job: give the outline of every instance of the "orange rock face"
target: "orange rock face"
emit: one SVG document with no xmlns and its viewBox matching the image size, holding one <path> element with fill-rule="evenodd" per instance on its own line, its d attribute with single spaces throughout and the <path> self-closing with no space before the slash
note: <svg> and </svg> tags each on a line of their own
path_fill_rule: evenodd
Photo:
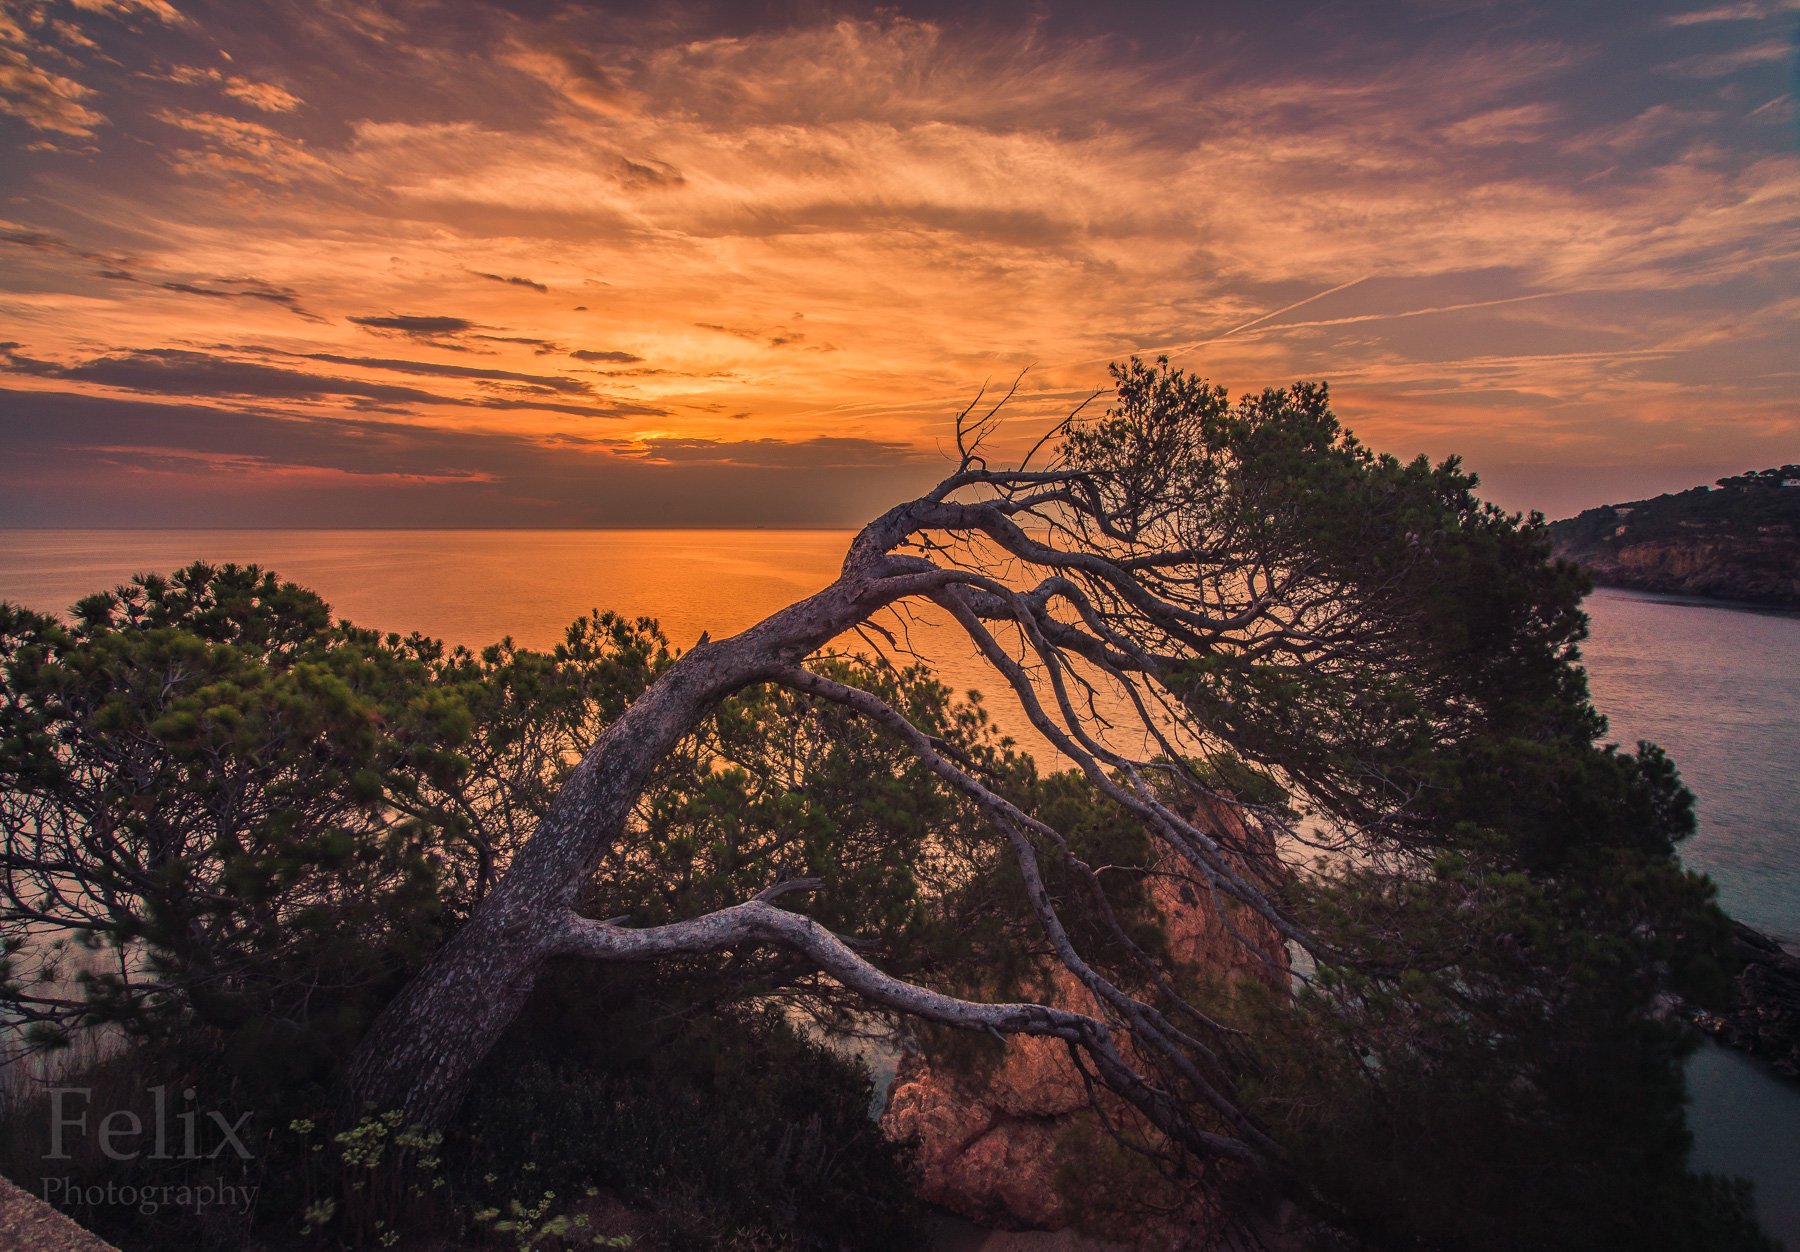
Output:
<svg viewBox="0 0 1800 1252">
<path fill-rule="evenodd" d="M 1074 1216 L 1058 1185 L 1059 1153 L 1066 1152 L 1069 1132 L 1094 1121 L 1086 1089 L 1061 1040 L 1014 1036 L 993 1071 L 977 1081 L 935 1072 L 926 1057 L 905 1057 L 891 1090 L 882 1126 L 891 1138 L 917 1140 L 923 1198 L 987 1226 L 1052 1230 L 1068 1227 Z M 1286 951 L 1272 927 L 1246 910 L 1233 908 L 1227 923 L 1206 894 L 1172 877 L 1150 878 L 1150 897 L 1162 917 L 1170 953 L 1177 960 L 1221 980 L 1258 979 L 1280 987 L 1287 979 Z M 1091 996 L 1067 970 L 1057 966 L 1043 971 L 1050 1003 L 1090 1013 L 1094 1008 Z M 1165 1237 L 1151 1241 L 1170 1247 L 1184 1246 L 1176 1226 L 1197 1234 L 1196 1224 L 1211 1224 L 1205 1197 L 1196 1197 L 1168 1222 Z M 1247 847 L 1248 835 L 1234 810 L 1219 804 L 1210 815 L 1221 834 Z"/>
</svg>

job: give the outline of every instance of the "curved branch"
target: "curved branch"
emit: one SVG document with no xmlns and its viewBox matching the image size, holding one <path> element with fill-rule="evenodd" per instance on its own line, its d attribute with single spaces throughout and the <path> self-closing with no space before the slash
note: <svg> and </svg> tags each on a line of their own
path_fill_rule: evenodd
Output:
<svg viewBox="0 0 1800 1252">
<path fill-rule="evenodd" d="M 1105 1021 L 1072 1011 L 1029 1002 L 990 1004 L 960 999 L 892 977 L 856 954 L 841 938 L 810 917 L 781 909 L 760 898 L 698 917 L 635 931 L 569 914 L 550 938 L 548 954 L 611 961 L 650 961 L 672 956 L 704 954 L 753 942 L 770 942 L 806 955 L 841 984 L 875 1005 L 960 1029 L 1054 1037 L 1080 1044 L 1095 1060 L 1107 1082 L 1147 1115 L 1157 1126 L 1199 1152 L 1252 1164 L 1263 1164 L 1258 1154 L 1240 1140 L 1196 1127 L 1178 1114 L 1178 1105 L 1166 1094 L 1148 1086 L 1124 1061 Z"/>
</svg>

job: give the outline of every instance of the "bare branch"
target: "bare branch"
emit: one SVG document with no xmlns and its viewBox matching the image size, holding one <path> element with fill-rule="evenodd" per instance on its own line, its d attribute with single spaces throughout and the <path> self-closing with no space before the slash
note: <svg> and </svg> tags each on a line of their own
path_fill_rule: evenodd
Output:
<svg viewBox="0 0 1800 1252">
<path fill-rule="evenodd" d="M 1095 1060 L 1106 1080 L 1163 1130 L 1204 1154 L 1252 1163 L 1261 1159 L 1245 1143 L 1192 1125 L 1169 1094 L 1155 1089 L 1135 1074 L 1121 1056 L 1107 1023 L 1083 1014 L 1034 1003 L 984 1003 L 959 999 L 891 977 L 858 955 L 839 938 L 811 918 L 774 907 L 764 900 L 753 900 L 703 916 L 643 930 L 621 929 L 570 915 L 556 931 L 547 953 L 611 961 L 640 961 L 713 952 L 751 942 L 775 943 L 807 956 L 832 977 L 873 1004 L 917 1018 L 961 1029 L 1056 1037 L 1079 1043 Z"/>
</svg>

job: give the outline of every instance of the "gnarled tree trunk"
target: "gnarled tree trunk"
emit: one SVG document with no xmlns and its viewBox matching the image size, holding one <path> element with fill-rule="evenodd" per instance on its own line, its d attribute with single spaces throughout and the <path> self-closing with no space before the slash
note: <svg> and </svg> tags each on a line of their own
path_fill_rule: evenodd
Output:
<svg viewBox="0 0 1800 1252">
<path fill-rule="evenodd" d="M 917 574 L 916 563 L 889 558 L 870 540 L 879 522 L 853 547 L 838 581 L 730 639 L 701 643 L 680 658 L 597 740 L 561 788 L 543 821 L 472 915 L 382 1013 L 360 1045 L 349 1070 L 347 1095 L 353 1107 L 399 1108 L 420 1125 L 443 1125 L 466 1095 L 472 1075 L 525 1004 L 544 961 L 564 950 L 578 897 L 608 850 L 624 833 L 627 817 L 659 764 L 720 699 L 784 670 L 910 588 L 906 574 Z"/>
</svg>

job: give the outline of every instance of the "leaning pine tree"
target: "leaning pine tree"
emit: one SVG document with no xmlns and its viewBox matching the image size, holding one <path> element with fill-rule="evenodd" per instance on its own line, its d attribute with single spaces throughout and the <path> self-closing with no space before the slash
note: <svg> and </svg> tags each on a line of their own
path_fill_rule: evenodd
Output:
<svg viewBox="0 0 1800 1252">
<path fill-rule="evenodd" d="M 1403 463 L 1367 451 L 1337 424 L 1324 387 L 1304 384 L 1239 400 L 1176 370 L 1134 362 L 1115 369 L 1118 399 L 1101 417 L 1065 420 L 1018 468 L 991 468 L 979 451 L 995 415 L 958 419 L 960 464 L 928 493 L 886 511 L 855 536 L 836 581 L 736 636 L 701 643 L 672 663 L 600 734 L 474 912 L 376 1020 L 348 1071 L 353 1100 L 443 1125 L 550 961 L 642 962 L 771 944 L 807 960 L 871 1006 L 966 1030 L 1057 1037 L 1172 1149 L 1289 1177 L 1300 1159 L 1279 1088 L 1281 1050 L 1328 1048 L 1371 1083 L 1493 1061 L 1496 1042 L 1559 1026 L 1551 987 L 1597 987 L 1567 1019 L 1643 1024 L 1657 996 L 1704 965 L 1708 889 L 1679 871 L 1671 846 L 1693 824 L 1686 794 L 1660 752 L 1606 749 L 1576 661 L 1586 581 L 1572 565 L 1550 562 L 1544 527 L 1479 502 L 1456 461 Z M 807 894 L 831 892 L 830 880 L 782 880 L 733 905 L 648 928 L 581 914 L 597 871 L 631 834 L 634 809 L 663 759 L 725 698 L 765 683 L 846 708 L 882 729 L 979 810 L 1010 856 L 1046 947 L 1085 991 L 1081 1006 L 985 1002 L 889 975 L 804 910 Z M 1098 867 L 1083 862 L 1069 833 L 1031 811 L 981 766 L 874 694 L 808 664 L 832 639 L 917 608 L 948 618 L 969 638 L 1039 733 L 1141 829 L 1147 854 L 1135 873 L 1179 875 L 1204 898 L 1254 916 L 1295 955 L 1293 1007 L 1259 1051 L 1258 1015 L 1206 1001 L 1110 909 Z M 1223 800 L 1245 819 L 1237 834 L 1209 818 Z M 1420 1044 L 1422 1024 L 1460 1042 Z"/>
</svg>

